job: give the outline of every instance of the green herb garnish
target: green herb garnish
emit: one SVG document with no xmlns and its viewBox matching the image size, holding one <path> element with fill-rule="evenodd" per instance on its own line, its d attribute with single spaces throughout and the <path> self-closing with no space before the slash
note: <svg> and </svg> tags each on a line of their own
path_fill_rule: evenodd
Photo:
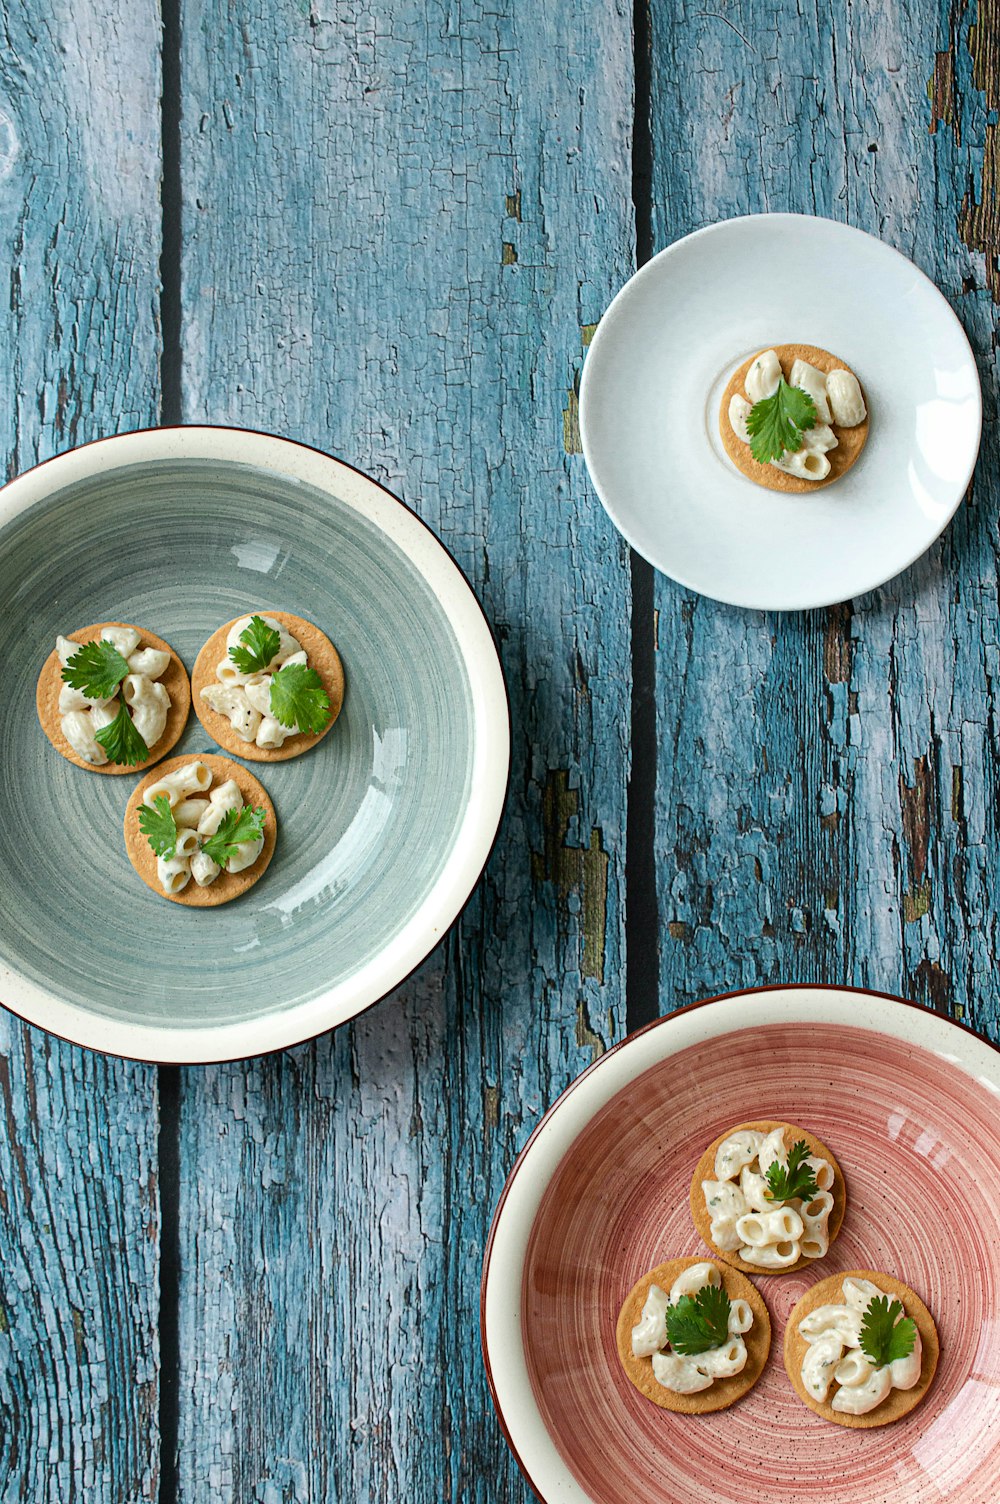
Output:
<svg viewBox="0 0 1000 1504">
<path fill-rule="evenodd" d="M 125 705 L 121 704 L 114 720 L 94 733 L 95 740 L 103 747 L 111 762 L 125 766 L 135 766 L 145 761 L 149 755 L 149 748 L 135 726 Z"/>
<path fill-rule="evenodd" d="M 747 431 L 750 436 L 750 446 L 754 459 L 763 464 L 780 459 L 784 452 L 794 453 L 801 449 L 803 442 L 803 432 L 815 426 L 817 419 L 815 403 L 806 391 L 799 387 L 790 386 L 782 376 L 774 394 L 755 403 L 747 416 Z"/>
<path fill-rule="evenodd" d="M 286 664 L 272 678 L 270 694 L 271 713 L 283 727 L 296 727 L 306 734 L 318 734 L 329 721 L 331 713 L 330 700 L 317 671 L 302 664 Z"/>
<path fill-rule="evenodd" d="M 109 699 L 113 697 L 120 683 L 130 673 L 127 661 L 110 641 L 100 640 L 84 644 L 71 656 L 62 668 L 62 679 L 73 688 L 77 689 L 90 699 Z"/>
<path fill-rule="evenodd" d="M 768 1167 L 766 1177 L 769 1186 L 764 1193 L 767 1200 L 782 1201 L 797 1199 L 807 1202 L 816 1197 L 819 1189 L 813 1168 L 807 1163 L 811 1153 L 809 1146 L 803 1139 L 794 1144 L 788 1154 L 786 1167 L 774 1160 Z"/>
<path fill-rule="evenodd" d="M 152 806 L 143 805 L 139 812 L 139 826 L 156 856 L 169 860 L 175 855 L 177 837 L 178 833 L 176 823 L 168 797 L 164 793 L 154 797 Z"/>
<path fill-rule="evenodd" d="M 912 1353 L 916 1339 L 916 1326 L 913 1320 L 904 1316 L 903 1305 L 898 1301 L 883 1297 L 871 1299 L 865 1312 L 860 1333 L 861 1348 L 874 1367 L 878 1368 L 907 1357 Z"/>
<path fill-rule="evenodd" d="M 681 1356 L 695 1355 L 723 1345 L 729 1336 L 729 1319 L 731 1304 L 729 1297 L 720 1286 L 705 1285 L 694 1296 L 685 1295 L 666 1309 L 667 1334 L 671 1347 Z"/>
<path fill-rule="evenodd" d="M 241 845 L 256 840 L 263 834 L 266 812 L 263 808 L 254 809 L 244 807 L 238 810 L 232 809 L 226 811 L 215 833 L 203 841 L 201 849 L 220 867 L 225 868 L 227 863 Z"/>
<path fill-rule="evenodd" d="M 280 649 L 280 633 L 267 625 L 259 615 L 254 615 L 240 635 L 239 641 L 242 646 L 234 646 L 229 649 L 229 656 L 241 673 L 250 675 L 264 672 Z"/>
</svg>

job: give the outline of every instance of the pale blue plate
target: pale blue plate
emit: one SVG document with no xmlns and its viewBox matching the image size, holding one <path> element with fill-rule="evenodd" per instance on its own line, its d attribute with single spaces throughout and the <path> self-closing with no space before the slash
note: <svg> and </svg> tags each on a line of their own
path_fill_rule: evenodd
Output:
<svg viewBox="0 0 1000 1504">
<path fill-rule="evenodd" d="M 141 433 L 86 446 L 37 468 L 0 491 L 0 668 L 3 714 L 0 724 L 0 1000 L 34 1022 L 86 1045 L 141 1058 L 197 1062 L 249 1055 L 307 1038 L 352 1016 L 392 990 L 435 946 L 470 894 L 496 837 L 509 768 L 509 720 L 503 680 L 491 634 L 466 580 L 437 540 L 400 502 L 349 467 L 288 441 L 234 430 L 188 428 Z M 344 709 L 329 736 L 304 756 L 278 764 L 250 764 L 273 798 L 279 821 L 275 858 L 261 881 L 244 897 L 222 908 L 194 910 L 160 900 L 137 879 L 124 852 L 121 818 L 135 779 L 96 777 L 62 760 L 45 740 L 34 712 L 34 686 L 57 633 L 109 618 L 134 622 L 168 639 L 190 670 L 200 646 L 220 623 L 254 608 L 287 610 L 317 623 L 342 653 L 347 684 Z M 217 750 L 193 714 L 175 754 Z"/>
</svg>

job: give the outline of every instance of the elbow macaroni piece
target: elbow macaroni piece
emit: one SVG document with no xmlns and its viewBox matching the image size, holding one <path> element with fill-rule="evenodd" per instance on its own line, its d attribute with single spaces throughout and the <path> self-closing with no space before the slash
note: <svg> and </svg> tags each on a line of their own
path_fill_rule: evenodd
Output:
<svg viewBox="0 0 1000 1504">
<path fill-rule="evenodd" d="M 298 727 L 285 727 L 272 716 L 267 715 L 262 717 L 256 735 L 256 745 L 262 749 L 273 749 L 280 748 L 287 737 L 298 734 Z"/>
<path fill-rule="evenodd" d="M 752 405 L 772 395 L 778 388 L 782 375 L 781 367 L 776 351 L 771 349 L 761 353 L 750 366 L 744 382 L 746 394 Z"/>
<path fill-rule="evenodd" d="M 922 1340 L 918 1329 L 915 1334 L 914 1348 L 907 1357 L 898 1359 L 888 1365 L 892 1387 L 904 1390 L 914 1387 L 919 1382 L 922 1366 Z"/>
<path fill-rule="evenodd" d="M 693 1356 L 691 1360 L 698 1370 L 712 1379 L 730 1377 L 742 1371 L 747 1361 L 747 1349 L 740 1336 L 733 1336 L 721 1346 Z"/>
<path fill-rule="evenodd" d="M 868 1413 L 884 1401 L 892 1387 L 891 1375 L 888 1367 L 872 1368 L 867 1379 L 862 1383 L 839 1388 L 831 1403 L 833 1409 L 838 1412 L 858 1415 Z"/>
<path fill-rule="evenodd" d="M 837 448 L 839 443 L 831 427 L 827 424 L 817 424 L 813 428 L 803 431 L 803 448 L 807 450 L 825 453 Z"/>
<path fill-rule="evenodd" d="M 243 806 L 243 798 L 238 783 L 230 779 L 213 789 L 209 796 L 209 806 L 199 821 L 197 829 L 200 835 L 210 836 L 216 833 L 224 815 L 231 809 L 240 810 Z"/>
<path fill-rule="evenodd" d="M 862 1351 L 855 1347 L 850 1349 L 835 1368 L 833 1377 L 840 1386 L 851 1387 L 865 1383 L 872 1372 L 872 1365 Z"/>
<path fill-rule="evenodd" d="M 817 1307 L 801 1320 L 798 1329 L 803 1338 L 810 1344 L 828 1336 L 835 1335 L 845 1345 L 858 1346 L 860 1341 L 861 1313 L 841 1303 L 830 1303 Z"/>
<path fill-rule="evenodd" d="M 844 1279 L 842 1286 L 842 1295 L 845 1303 L 863 1313 L 872 1299 L 881 1298 L 882 1292 L 873 1282 L 858 1277 L 849 1277 Z"/>
<path fill-rule="evenodd" d="M 713 1378 L 701 1372 L 695 1365 L 694 1359 L 668 1352 L 654 1354 L 652 1358 L 652 1368 L 654 1377 L 658 1383 L 676 1393 L 686 1394 L 699 1392 L 712 1386 Z"/>
<path fill-rule="evenodd" d="M 813 481 L 820 481 L 828 476 L 831 468 L 829 460 L 824 452 L 804 447 L 794 453 L 787 451 L 778 459 L 771 461 L 772 466 L 788 474 Z"/>
<path fill-rule="evenodd" d="M 731 1179 L 741 1171 L 744 1165 L 749 1165 L 757 1155 L 764 1142 L 764 1136 L 756 1130 L 742 1130 L 727 1137 L 719 1146 L 716 1152 L 714 1165 L 716 1181 L 726 1181 Z"/>
<path fill-rule="evenodd" d="M 802 1252 L 798 1240 L 762 1246 L 742 1245 L 738 1251 L 745 1262 L 764 1268 L 784 1268 L 796 1263 Z"/>
<path fill-rule="evenodd" d="M 160 678 L 166 671 L 170 663 L 170 655 L 166 651 L 150 648 L 141 648 L 129 655 L 127 660 L 130 672 L 137 675 L 141 675 L 152 681 Z"/>
<path fill-rule="evenodd" d="M 747 419 L 751 410 L 751 404 L 747 399 L 738 393 L 734 393 L 730 400 L 728 415 L 731 428 L 738 438 L 746 444 L 750 444 L 751 440 L 747 425 Z"/>
<path fill-rule="evenodd" d="M 753 1327 L 754 1317 L 753 1310 L 747 1301 L 741 1298 L 731 1301 L 728 1325 L 729 1335 L 743 1335 Z"/>
<path fill-rule="evenodd" d="M 205 851 L 199 850 L 191 859 L 191 874 L 198 887 L 208 887 L 219 875 L 222 869 Z"/>
<path fill-rule="evenodd" d="M 184 826 L 197 827 L 200 820 L 209 808 L 209 800 L 205 798 L 182 799 L 173 809 L 174 822 L 180 827 Z"/>
<path fill-rule="evenodd" d="M 754 1173 L 749 1166 L 745 1166 L 741 1173 L 740 1188 L 748 1209 L 764 1212 L 776 1210 L 784 1206 L 784 1201 L 771 1200 L 767 1197 L 768 1183 L 762 1176 Z"/>
<path fill-rule="evenodd" d="M 254 742 L 261 719 L 260 712 L 252 707 L 242 686 L 236 682 L 216 685 L 209 685 L 202 688 L 201 697 L 213 710 L 227 718 L 238 736 L 247 743 Z"/>
<path fill-rule="evenodd" d="M 826 379 L 827 390 L 834 420 L 839 426 L 852 427 L 862 423 L 867 415 L 860 384 L 852 373 L 843 369 L 838 369 L 829 373 Z"/>
<path fill-rule="evenodd" d="M 165 775 L 149 786 L 144 796 L 143 803 L 152 808 L 156 797 L 164 794 L 167 798 L 173 810 L 185 795 L 196 793 L 204 793 L 210 788 L 212 781 L 212 774 L 207 765 L 199 761 L 192 761 L 171 773 Z"/>
<path fill-rule="evenodd" d="M 827 394 L 827 379 L 820 370 L 808 362 L 798 358 L 792 365 L 789 384 L 802 389 L 811 397 L 815 406 L 818 423 L 826 425 L 830 423 L 831 415 Z"/>
<path fill-rule="evenodd" d="M 836 1367 L 843 1353 L 843 1344 L 836 1335 L 827 1335 L 811 1344 L 804 1357 L 801 1370 L 803 1384 L 809 1394 L 816 1400 L 821 1402 L 826 1400 Z"/>
<path fill-rule="evenodd" d="M 680 1274 L 672 1285 L 669 1294 L 669 1300 L 671 1305 L 686 1295 L 693 1295 L 706 1286 L 721 1287 L 721 1275 L 715 1264 L 705 1261 L 691 1266 Z"/>
<path fill-rule="evenodd" d="M 228 872 L 237 873 L 246 869 L 254 863 L 262 850 L 264 842 L 263 834 L 254 840 L 239 844 L 228 862 Z"/>
<path fill-rule="evenodd" d="M 744 1242 L 755 1248 L 762 1248 L 800 1239 L 803 1232 L 803 1223 L 799 1214 L 789 1205 L 778 1210 L 762 1213 L 750 1212 L 737 1220 L 736 1229 Z"/>
<path fill-rule="evenodd" d="M 669 1303 L 668 1295 L 663 1289 L 655 1284 L 651 1284 L 640 1317 L 640 1321 L 632 1330 L 632 1354 L 637 1357 L 651 1356 L 665 1347 L 667 1342 L 666 1313 Z"/>
<path fill-rule="evenodd" d="M 706 1180 L 701 1183 L 707 1211 L 711 1217 L 731 1216 L 737 1217 L 745 1214 L 749 1209 L 742 1190 L 729 1181 L 721 1180 Z"/>
<path fill-rule="evenodd" d="M 103 766 L 109 759 L 103 747 L 95 740 L 93 722 L 91 712 L 86 710 L 74 710 L 62 717 L 61 724 L 62 734 L 73 750 L 84 761 L 94 766 Z"/>
<path fill-rule="evenodd" d="M 110 626 L 104 628 L 101 633 L 101 640 L 110 642 L 126 661 L 138 647 L 140 642 L 140 633 L 131 628 Z"/>
<path fill-rule="evenodd" d="M 176 856 L 170 859 L 157 857 L 157 876 L 163 890 L 167 893 L 179 893 L 186 887 L 191 875 L 189 859 Z"/>
</svg>

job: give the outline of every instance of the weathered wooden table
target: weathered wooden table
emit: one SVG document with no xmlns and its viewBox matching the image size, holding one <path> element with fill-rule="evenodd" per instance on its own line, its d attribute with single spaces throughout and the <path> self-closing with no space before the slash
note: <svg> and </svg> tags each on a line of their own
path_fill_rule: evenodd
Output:
<svg viewBox="0 0 1000 1504">
<path fill-rule="evenodd" d="M 681 1002 L 748 983 L 843 980 L 911 995 L 996 1037 L 998 603 L 995 354 L 1000 278 L 1000 10 L 996 4 L 777 7 L 752 0 L 714 10 L 655 0 L 650 13 L 619 0 L 380 0 L 162 0 L 0 0 L 0 230 L 11 278 L 0 308 L 7 400 L 0 414 L 8 474 L 86 439 L 161 422 L 215 422 L 275 430 L 345 457 L 406 497 L 470 572 L 500 637 L 514 710 L 514 776 L 503 834 L 476 900 L 417 977 L 356 1024 L 277 1058 L 182 1072 L 102 1059 L 0 1017 L 0 1498 L 37 1504 L 521 1500 L 527 1492 L 504 1448 L 488 1399 L 476 1328 L 480 1260 L 490 1215 L 516 1151 L 556 1093 L 629 1028 Z M 985 446 L 969 499 L 941 544 L 907 574 L 873 596 L 812 616 L 762 617 L 692 597 L 629 556 L 592 495 L 579 451 L 576 385 L 595 320 L 638 261 L 695 226 L 761 208 L 846 218 L 900 248 L 944 288 L 977 346 L 986 394 Z"/>
</svg>

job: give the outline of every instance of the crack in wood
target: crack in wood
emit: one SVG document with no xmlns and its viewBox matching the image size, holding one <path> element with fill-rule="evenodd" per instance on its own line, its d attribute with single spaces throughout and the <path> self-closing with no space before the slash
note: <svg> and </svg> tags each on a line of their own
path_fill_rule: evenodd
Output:
<svg viewBox="0 0 1000 1504">
<path fill-rule="evenodd" d="M 608 886 L 608 860 L 599 826 L 591 828 L 587 846 L 572 846 L 565 844 L 570 822 L 578 816 L 579 792 L 570 787 L 568 771 L 549 772 L 542 795 L 543 853 L 532 852 L 532 870 L 535 881 L 552 883 L 558 894 L 562 912 L 567 920 L 571 917 L 569 902 L 572 894 L 579 898 L 580 972 L 582 977 L 604 982 Z"/>
</svg>

